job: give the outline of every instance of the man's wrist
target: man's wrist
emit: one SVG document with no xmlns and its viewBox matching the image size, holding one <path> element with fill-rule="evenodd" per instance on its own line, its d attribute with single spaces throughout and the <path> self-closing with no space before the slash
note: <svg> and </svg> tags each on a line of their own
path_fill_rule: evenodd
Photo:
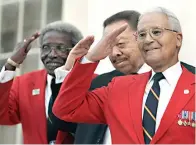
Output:
<svg viewBox="0 0 196 145">
<path fill-rule="evenodd" d="M 16 67 L 8 63 L 6 63 L 5 66 L 5 70 L 14 71 L 16 70 Z"/>
<path fill-rule="evenodd" d="M 84 56 L 88 61 L 92 62 L 96 62 L 96 60 L 93 60 L 93 58 L 91 54 L 89 53 L 88 53 Z"/>
<path fill-rule="evenodd" d="M 74 57 L 70 57 L 68 56 L 67 60 L 64 66 L 64 69 L 69 71 L 73 66 L 75 62 L 76 59 Z"/>
<path fill-rule="evenodd" d="M 7 61 L 7 63 L 13 66 L 18 68 L 18 67 L 21 65 L 17 63 L 10 58 L 8 58 Z"/>
</svg>

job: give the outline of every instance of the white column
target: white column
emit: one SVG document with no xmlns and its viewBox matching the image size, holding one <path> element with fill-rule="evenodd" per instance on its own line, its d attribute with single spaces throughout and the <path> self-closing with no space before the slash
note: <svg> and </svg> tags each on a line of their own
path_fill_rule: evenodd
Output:
<svg viewBox="0 0 196 145">
<path fill-rule="evenodd" d="M 88 33 L 88 0 L 63 0 L 63 9 L 62 20 L 66 22 L 70 23 L 74 25 L 79 29 L 80 29 L 83 34 L 83 35 L 87 35 Z"/>
</svg>

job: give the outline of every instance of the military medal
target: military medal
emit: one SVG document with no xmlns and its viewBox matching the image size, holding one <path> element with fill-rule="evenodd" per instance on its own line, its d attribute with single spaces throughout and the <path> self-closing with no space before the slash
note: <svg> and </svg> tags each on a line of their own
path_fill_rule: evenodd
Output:
<svg viewBox="0 0 196 145">
<path fill-rule="evenodd" d="M 178 120 L 178 125 L 180 125 L 181 127 L 182 123 L 182 120 L 180 120 L 182 119 Z"/>
<path fill-rule="evenodd" d="M 191 112 L 191 118 L 192 122 L 191 125 L 192 127 L 196 127 L 196 112 Z"/>
<path fill-rule="evenodd" d="M 181 126 L 183 122 L 182 122 L 181 118 L 182 120 L 182 113 L 178 115 L 179 120 L 178 121 L 178 125 L 180 125 Z"/>
<path fill-rule="evenodd" d="M 189 126 L 193 126 L 191 124 L 191 112 L 189 110 L 188 115 L 188 121 L 187 125 Z"/>
<path fill-rule="evenodd" d="M 179 126 L 185 126 L 196 127 L 196 112 L 186 111 L 183 110 L 179 115 L 178 113 L 178 118 L 179 118 L 178 122 L 177 122 Z"/>
<path fill-rule="evenodd" d="M 183 126 L 187 126 L 188 125 L 188 121 L 187 123 L 189 116 L 189 112 L 187 111 L 182 111 L 182 114 Z"/>
</svg>

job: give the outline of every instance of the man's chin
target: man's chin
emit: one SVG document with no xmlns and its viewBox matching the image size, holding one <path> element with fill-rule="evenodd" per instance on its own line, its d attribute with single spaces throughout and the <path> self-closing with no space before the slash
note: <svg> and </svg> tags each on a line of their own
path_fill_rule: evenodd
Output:
<svg viewBox="0 0 196 145">
<path fill-rule="evenodd" d="M 55 76 L 54 70 L 55 72 L 56 67 L 51 69 L 46 69 L 48 74 L 52 76 Z M 58 67 L 57 66 L 57 68 L 58 68 Z"/>
<path fill-rule="evenodd" d="M 63 65 L 60 66 L 60 65 L 56 67 L 47 67 L 46 69 L 48 73 L 48 74 L 53 75 L 54 75 L 55 68 L 56 69 L 60 67 Z"/>
<path fill-rule="evenodd" d="M 150 58 L 146 59 L 146 63 L 150 66 L 152 67 L 160 64 L 161 62 L 160 58 L 159 58 L 153 57 L 155 58 Z"/>
<path fill-rule="evenodd" d="M 122 67 L 120 68 L 116 68 L 117 70 L 125 74 L 128 74 L 129 73 L 129 69 L 125 68 L 127 67 Z"/>
<path fill-rule="evenodd" d="M 54 71 L 47 71 L 48 74 L 54 77 L 55 77 L 55 75 Z"/>
</svg>

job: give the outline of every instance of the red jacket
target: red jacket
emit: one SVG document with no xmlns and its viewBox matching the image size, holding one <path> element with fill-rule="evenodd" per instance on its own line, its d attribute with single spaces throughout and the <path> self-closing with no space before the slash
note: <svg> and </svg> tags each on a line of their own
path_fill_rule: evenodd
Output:
<svg viewBox="0 0 196 145">
<path fill-rule="evenodd" d="M 144 141 L 142 125 L 142 102 L 146 85 L 152 72 L 150 72 L 138 75 L 133 75 L 114 78 L 108 87 L 103 87 L 90 92 L 88 90 L 91 81 L 91 77 L 97 65 L 96 63 L 88 64 L 81 64 L 77 62 L 69 76 L 64 81 L 58 96 L 53 107 L 53 113 L 62 120 L 73 122 L 98 123 L 107 123 L 110 129 L 113 144 L 144 144 Z M 184 110 L 195 112 L 195 75 L 189 72 L 186 68 L 182 67 L 183 71 L 178 82 L 170 101 L 163 116 L 158 129 L 151 142 L 153 144 L 173 144 L 177 143 L 182 144 L 195 144 L 195 128 L 190 126 L 178 126 L 179 114 Z M 189 93 L 184 93 L 185 89 L 189 90 Z M 77 75 L 82 74 L 84 75 Z"/>
<path fill-rule="evenodd" d="M 26 144 L 47 144 L 47 121 L 45 111 L 45 90 L 47 78 L 47 74 L 45 70 L 32 72 L 16 78 L 6 83 L 0 83 L 0 125 L 11 125 L 19 123 L 22 123 L 23 135 L 25 145 Z M 69 134 L 65 132 L 59 131 L 57 137 L 56 142 L 57 144 L 64 143 L 69 143 L 67 144 L 73 143 L 73 138 Z M 40 89 L 40 93 L 36 95 L 33 95 L 32 91 L 36 89 Z"/>
</svg>

